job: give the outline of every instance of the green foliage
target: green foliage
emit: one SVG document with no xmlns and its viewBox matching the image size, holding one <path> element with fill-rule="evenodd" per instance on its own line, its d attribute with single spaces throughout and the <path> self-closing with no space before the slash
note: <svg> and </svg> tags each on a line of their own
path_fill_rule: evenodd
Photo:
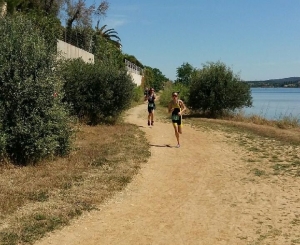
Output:
<svg viewBox="0 0 300 245">
<path fill-rule="evenodd" d="M 144 68 L 144 65 L 138 60 L 137 60 L 135 56 L 127 54 L 124 54 L 123 56 L 124 58 L 124 62 L 125 60 L 125 59 L 138 66 L 141 68 Z"/>
<path fill-rule="evenodd" d="M 163 89 L 164 83 L 169 80 L 164 76 L 160 70 L 156 68 L 152 68 L 148 66 L 145 66 L 144 69 L 144 78 L 143 82 L 145 87 L 152 88 L 153 88 L 157 91 Z"/>
<path fill-rule="evenodd" d="M 59 12 L 62 5 L 63 1 L 59 0 L 44 1 L 38 0 L 5 0 L 7 3 L 7 9 L 9 14 L 14 14 L 17 12 L 27 13 L 32 12 L 39 13 L 43 13 L 46 15 L 50 14 L 53 15 L 57 16 Z M 3 2 L 2 0 L 0 2 L 0 5 L 2 1 Z"/>
<path fill-rule="evenodd" d="M 179 92 L 179 99 L 183 100 L 186 104 L 188 102 L 189 92 L 189 88 L 186 86 L 182 84 L 178 83 L 166 83 L 163 91 L 160 95 L 160 100 L 159 98 L 160 105 L 164 106 L 164 107 L 168 106 L 169 103 L 172 98 L 172 93 L 175 92 Z"/>
<path fill-rule="evenodd" d="M 22 0 L 18 6 L 17 7 L 19 11 L 24 13 L 31 12 L 40 13 L 40 14 L 44 13 L 44 15 L 52 15 L 56 16 L 58 15 L 63 2 L 62 0 Z"/>
<path fill-rule="evenodd" d="M 3 129 L 0 129 L 0 161 L 1 163 L 1 159 L 4 157 L 6 150 L 5 151 L 6 145 L 6 136 L 3 131 Z"/>
<path fill-rule="evenodd" d="M 178 67 L 176 71 L 177 75 L 177 79 L 176 79 L 175 83 L 179 83 L 185 85 L 185 86 L 189 86 L 192 80 L 192 78 L 195 74 L 196 70 L 193 66 L 188 63 L 184 63 L 179 67 Z"/>
<path fill-rule="evenodd" d="M 200 71 L 198 70 L 192 81 L 190 88 L 189 106 L 194 110 L 201 110 L 209 113 L 214 116 L 220 114 L 225 110 L 234 110 L 241 107 L 246 106 L 252 106 L 252 100 L 250 88 L 246 83 L 242 81 L 238 75 L 234 74 L 232 70 L 223 63 L 219 62 L 214 63 L 212 62 L 207 62 Z"/>
<path fill-rule="evenodd" d="M 63 29 L 61 25 L 60 21 L 56 16 L 50 15 L 46 15 L 42 12 L 35 12 L 33 11 L 26 14 L 26 17 L 30 19 L 34 24 L 41 32 L 46 40 L 47 44 L 48 43 L 52 50 L 52 52 L 56 52 L 57 46 L 57 39 L 63 39 Z"/>
<path fill-rule="evenodd" d="M 62 39 L 68 42 L 70 44 L 74 46 L 82 49 L 88 52 L 91 52 L 91 44 L 93 36 L 95 32 L 91 27 L 85 27 L 78 26 L 64 30 L 67 32 L 67 40 L 65 40 L 65 38 Z"/>
<path fill-rule="evenodd" d="M 133 96 L 132 100 L 135 102 L 139 102 L 143 101 L 144 95 L 144 89 L 140 86 L 135 86 L 133 94 Z"/>
<path fill-rule="evenodd" d="M 94 65 L 85 63 L 80 59 L 67 61 L 62 68 L 62 72 L 65 82 L 64 86 L 65 92 L 65 96 L 64 100 L 70 105 L 73 114 L 87 119 L 89 123 L 94 125 L 103 122 L 115 122 L 121 113 L 130 106 L 132 98 L 134 86 L 135 86 L 126 70 L 117 68 L 111 65 L 99 63 Z"/>
<path fill-rule="evenodd" d="M 7 2 L 7 11 L 9 14 L 13 14 L 17 11 L 16 10 L 18 7 L 22 2 L 22 0 L 10 0 L 5 2 Z"/>
<path fill-rule="evenodd" d="M 102 37 L 107 41 L 118 48 L 119 50 L 121 46 L 121 40 L 118 35 L 117 30 L 116 32 L 113 28 L 107 29 L 106 30 L 107 25 L 104 25 L 99 29 L 97 25 L 96 30 L 96 35 L 98 35 Z"/>
<path fill-rule="evenodd" d="M 93 47 L 92 52 L 95 56 L 95 64 L 99 63 L 106 64 L 109 66 L 113 66 L 122 70 L 125 66 L 123 55 L 120 49 L 107 40 L 105 38 L 98 35 L 94 35 L 93 40 Z"/>
<path fill-rule="evenodd" d="M 0 51 L 0 113 L 2 114 L 0 120 L 1 129 L 0 137 L 4 138 L 5 149 L 9 158 L 19 164 L 34 163 L 48 156 L 68 153 L 70 146 L 71 129 L 68 125 L 67 113 L 61 103 L 59 97 L 53 96 L 54 92 L 60 93 L 60 81 L 58 75 L 55 70 L 55 57 L 52 44 L 45 41 L 42 34 L 31 21 L 21 16 L 17 16 L 13 18 L 0 19 Z"/>
</svg>

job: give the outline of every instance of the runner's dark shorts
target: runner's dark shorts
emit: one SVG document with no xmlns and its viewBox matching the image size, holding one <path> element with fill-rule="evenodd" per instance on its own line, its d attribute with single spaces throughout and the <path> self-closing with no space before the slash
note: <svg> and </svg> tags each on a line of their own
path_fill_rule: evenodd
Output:
<svg viewBox="0 0 300 245">
<path fill-rule="evenodd" d="M 152 111 L 156 109 L 155 103 L 148 103 L 148 112 L 151 113 L 152 113 Z"/>
<path fill-rule="evenodd" d="M 179 127 L 182 123 L 182 118 L 180 115 L 178 120 L 174 120 L 173 118 L 174 114 L 172 114 L 172 122 L 173 124 L 177 124 Z"/>
</svg>

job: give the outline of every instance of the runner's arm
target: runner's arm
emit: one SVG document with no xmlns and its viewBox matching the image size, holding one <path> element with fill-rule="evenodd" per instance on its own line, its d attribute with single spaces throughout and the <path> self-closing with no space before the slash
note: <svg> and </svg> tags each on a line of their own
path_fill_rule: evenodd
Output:
<svg viewBox="0 0 300 245">
<path fill-rule="evenodd" d="M 168 107 L 168 112 L 171 113 L 172 111 L 172 107 L 171 102 L 169 102 Z"/>
<path fill-rule="evenodd" d="M 186 107 L 182 100 L 179 101 L 179 102 L 181 109 L 180 113 L 182 116 L 182 114 L 186 109 Z"/>
</svg>

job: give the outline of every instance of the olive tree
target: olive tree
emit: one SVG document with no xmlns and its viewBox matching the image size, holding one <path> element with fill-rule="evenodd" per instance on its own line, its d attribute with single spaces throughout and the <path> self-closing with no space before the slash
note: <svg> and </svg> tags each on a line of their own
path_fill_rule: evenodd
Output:
<svg viewBox="0 0 300 245">
<path fill-rule="evenodd" d="M 176 70 L 177 79 L 176 79 L 175 83 L 180 84 L 187 86 L 189 86 L 191 82 L 193 75 L 195 74 L 196 68 L 195 68 L 190 64 L 187 62 L 188 63 L 184 63 L 179 67 Z"/>
<path fill-rule="evenodd" d="M 61 84 L 60 79 L 56 70 L 56 56 L 53 52 L 53 44 L 46 42 L 43 35 L 31 21 L 22 16 L 15 16 L 11 18 L 0 19 L 0 113 L 0 145 L 10 159 L 19 164 L 34 163 L 46 157 L 56 155 L 64 155 L 70 150 L 71 129 L 68 124 L 68 119 L 67 112 L 63 106 L 60 99 L 61 94 L 60 92 Z"/>
<path fill-rule="evenodd" d="M 226 110 L 234 110 L 245 106 L 248 107 L 252 106 L 252 99 L 249 85 L 241 80 L 241 78 L 222 62 L 218 61 L 219 62 L 208 62 L 202 66 L 204 67 L 198 70 L 191 83 L 190 87 L 189 106 L 194 110 L 200 110 L 208 113 L 214 116 L 221 114 Z"/>
<path fill-rule="evenodd" d="M 64 99 L 69 105 L 73 114 L 81 118 L 87 119 L 87 123 L 94 125 L 100 123 L 114 123 L 124 110 L 128 109 L 131 104 L 134 88 L 135 86 L 131 78 L 127 73 L 126 68 L 120 69 L 120 68 L 108 63 L 98 63 L 92 64 L 86 63 L 81 59 L 76 59 L 67 61 L 61 70 L 65 81 L 64 85 L 65 95 Z"/>
</svg>

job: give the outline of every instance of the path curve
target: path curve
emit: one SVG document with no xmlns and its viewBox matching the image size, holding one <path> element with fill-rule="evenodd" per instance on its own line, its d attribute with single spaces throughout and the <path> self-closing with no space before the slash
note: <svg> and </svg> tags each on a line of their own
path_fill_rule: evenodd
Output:
<svg viewBox="0 0 300 245">
<path fill-rule="evenodd" d="M 171 123 L 155 122 L 155 126 L 151 128 L 146 126 L 146 120 L 147 114 L 145 105 L 140 105 L 128 111 L 128 122 L 138 125 L 146 134 L 151 146 L 151 156 L 148 162 L 142 168 L 125 190 L 119 193 L 100 207 L 99 211 L 92 211 L 73 221 L 71 225 L 53 233 L 38 241 L 35 245 L 87 245 L 146 244 L 197 244 L 201 245 L 224 244 L 248 244 L 246 240 L 241 238 L 245 232 L 250 235 L 256 231 L 251 225 L 251 216 L 243 200 L 249 191 L 246 186 L 241 184 L 240 180 L 245 172 L 238 162 L 238 158 L 233 148 L 228 146 L 222 138 L 203 131 L 199 131 L 189 126 L 184 126 L 180 149 L 175 148 L 176 140 Z"/>
</svg>

